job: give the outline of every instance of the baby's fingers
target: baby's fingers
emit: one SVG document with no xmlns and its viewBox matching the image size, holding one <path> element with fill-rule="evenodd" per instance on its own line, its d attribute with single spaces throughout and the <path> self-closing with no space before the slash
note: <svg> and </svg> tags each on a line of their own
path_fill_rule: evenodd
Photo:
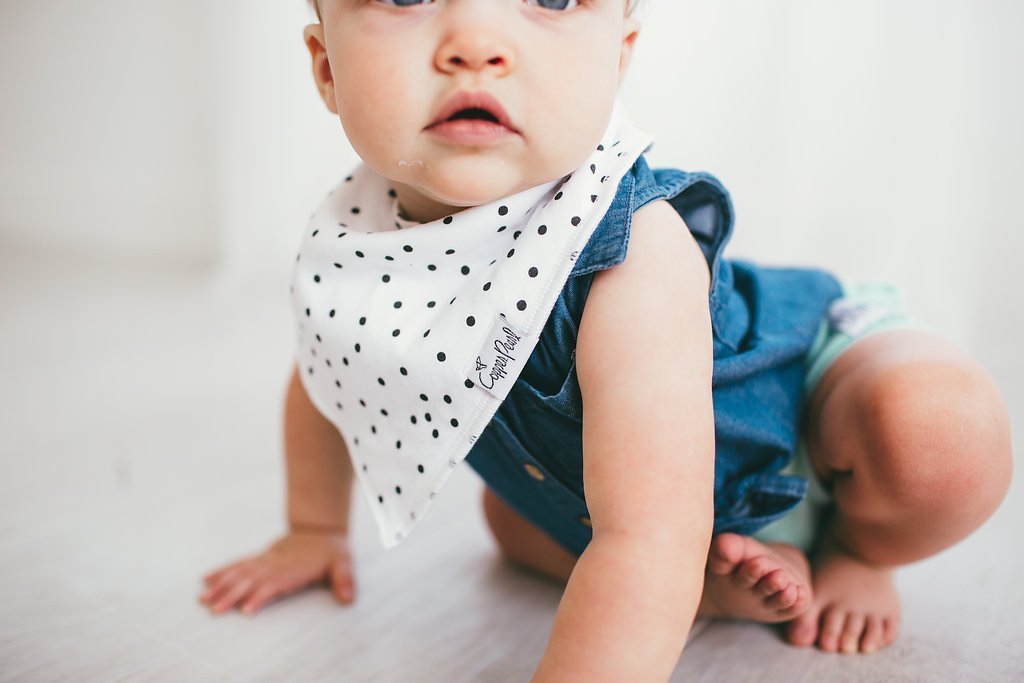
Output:
<svg viewBox="0 0 1024 683">
<path fill-rule="evenodd" d="M 347 559 L 338 559 L 331 567 L 330 577 L 334 595 L 340 601 L 344 603 L 351 603 L 354 599 L 354 581 L 351 569 L 351 565 Z"/>
<path fill-rule="evenodd" d="M 214 613 L 218 614 L 234 606 L 251 592 L 257 582 L 256 577 L 250 574 L 241 575 L 234 583 L 228 585 L 225 589 L 210 601 L 211 609 Z"/>
<path fill-rule="evenodd" d="M 267 580 L 257 587 L 240 607 L 240 611 L 246 614 L 254 614 L 265 606 L 266 603 L 286 592 L 285 587 L 273 580 Z"/>
<path fill-rule="evenodd" d="M 245 573 L 245 567 L 240 563 L 236 563 L 216 573 L 216 575 L 211 577 L 206 589 L 200 596 L 200 601 L 209 604 L 228 588 L 236 583 L 237 579 Z"/>
</svg>

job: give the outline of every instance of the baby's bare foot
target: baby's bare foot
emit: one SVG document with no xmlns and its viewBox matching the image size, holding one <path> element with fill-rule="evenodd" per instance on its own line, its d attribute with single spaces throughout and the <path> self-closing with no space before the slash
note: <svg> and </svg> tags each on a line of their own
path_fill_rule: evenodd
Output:
<svg viewBox="0 0 1024 683">
<path fill-rule="evenodd" d="M 869 565 L 848 554 L 833 542 L 825 540 L 822 549 L 815 556 L 813 578 L 814 595 L 810 608 L 786 626 L 786 636 L 794 645 L 807 646 L 816 643 L 823 651 L 850 654 L 858 652 L 870 653 L 895 641 L 899 624 L 899 603 L 895 588 L 891 569 Z"/>
<path fill-rule="evenodd" d="M 700 616 L 745 619 L 771 623 L 791 620 L 809 607 L 811 598 L 810 574 L 807 560 L 798 548 L 784 544 L 763 544 L 750 537 L 724 532 L 713 539 L 709 553 Z"/>
</svg>

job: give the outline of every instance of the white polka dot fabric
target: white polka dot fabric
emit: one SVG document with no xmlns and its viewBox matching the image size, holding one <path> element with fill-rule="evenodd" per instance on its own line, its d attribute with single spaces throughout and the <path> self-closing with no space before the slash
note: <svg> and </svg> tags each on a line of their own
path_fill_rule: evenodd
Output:
<svg viewBox="0 0 1024 683">
<path fill-rule="evenodd" d="M 454 468 L 464 459 L 515 382 L 530 355 L 574 263 L 611 204 L 620 181 L 640 155 L 653 145 L 653 138 L 633 127 L 618 101 L 600 143 L 580 168 L 563 178 L 425 224 L 402 220 L 391 182 L 362 163 L 330 194 L 312 216 L 293 271 L 292 300 L 298 328 L 297 362 L 309 399 L 342 433 L 359 485 L 370 504 L 384 548 L 396 546 L 422 517 Z"/>
</svg>

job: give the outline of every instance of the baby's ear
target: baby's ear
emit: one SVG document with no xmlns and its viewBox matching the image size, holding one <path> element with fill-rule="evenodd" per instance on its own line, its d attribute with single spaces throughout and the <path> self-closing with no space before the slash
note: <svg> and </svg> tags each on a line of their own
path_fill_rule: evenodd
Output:
<svg viewBox="0 0 1024 683">
<path fill-rule="evenodd" d="M 321 97 L 329 111 L 334 114 L 338 114 L 333 76 L 327 54 L 323 24 L 311 24 L 305 27 L 303 34 L 305 42 L 310 52 L 314 78 Z"/>
<path fill-rule="evenodd" d="M 626 16 L 624 19 L 621 49 L 620 54 L 619 74 L 618 83 L 621 85 L 631 60 L 636 40 L 640 30 L 641 24 L 640 20 L 633 16 Z"/>
</svg>

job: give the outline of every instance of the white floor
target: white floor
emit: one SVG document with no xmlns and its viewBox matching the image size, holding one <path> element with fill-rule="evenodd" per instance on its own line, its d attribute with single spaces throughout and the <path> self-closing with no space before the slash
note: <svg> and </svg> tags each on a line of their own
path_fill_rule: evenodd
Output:
<svg viewBox="0 0 1024 683">
<path fill-rule="evenodd" d="M 274 605 L 254 618 L 209 615 L 196 601 L 204 571 L 266 545 L 283 527 L 283 475 L 280 448 L 279 405 L 294 339 L 284 290 L 258 293 L 228 290 L 195 273 L 91 265 L 66 257 L 0 253 L 0 515 L 0 680 L 164 680 L 527 681 L 543 651 L 561 591 L 557 586 L 501 563 L 479 512 L 480 480 L 463 464 L 414 535 L 392 552 L 380 549 L 362 498 L 354 510 L 358 602 L 343 609 L 323 590 L 312 590 Z M 840 656 L 787 646 L 768 626 L 729 623 L 697 624 L 673 680 L 726 681 L 1024 681 L 1024 550 L 1020 547 L 1024 485 L 1019 475 L 1003 508 L 978 532 L 962 544 L 897 574 L 905 611 L 899 643 L 873 656 Z M 1011 358 L 978 358 L 996 369 L 1019 437 L 1024 431 L 1024 377 Z"/>
</svg>

